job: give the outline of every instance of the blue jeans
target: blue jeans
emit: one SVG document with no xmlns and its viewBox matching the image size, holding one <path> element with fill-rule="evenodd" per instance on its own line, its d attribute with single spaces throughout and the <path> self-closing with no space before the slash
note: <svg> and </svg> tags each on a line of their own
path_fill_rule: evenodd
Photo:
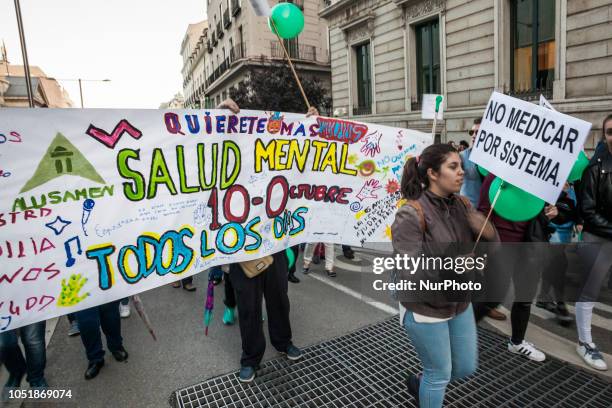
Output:
<svg viewBox="0 0 612 408">
<path fill-rule="evenodd" d="M 419 393 L 420 407 L 434 408 L 442 407 L 445 390 L 449 382 L 472 374 L 476 371 L 478 355 L 476 326 L 471 303 L 467 310 L 450 320 L 438 323 L 416 323 L 412 312 L 407 311 L 404 317 L 404 325 L 408 335 L 420 358 L 423 368 L 423 375 L 421 379 Z"/>
<path fill-rule="evenodd" d="M 21 377 L 25 373 L 27 373 L 27 380 L 32 387 L 38 387 L 44 380 L 44 371 L 46 363 L 45 332 L 46 322 L 42 321 L 21 327 L 21 328 L 0 333 L 0 362 L 4 363 L 11 376 Z M 18 345 L 18 340 L 17 331 L 19 331 L 21 336 L 21 340 L 25 350 L 25 359 Z"/>
<path fill-rule="evenodd" d="M 121 327 L 121 320 L 119 312 L 119 301 L 112 302 L 76 312 L 76 316 L 80 332 L 80 336 L 86 351 L 87 357 L 90 363 L 94 363 L 103 361 L 105 353 L 102 344 L 100 326 L 107 339 L 107 347 L 111 352 L 120 350 L 122 346 Z"/>
</svg>

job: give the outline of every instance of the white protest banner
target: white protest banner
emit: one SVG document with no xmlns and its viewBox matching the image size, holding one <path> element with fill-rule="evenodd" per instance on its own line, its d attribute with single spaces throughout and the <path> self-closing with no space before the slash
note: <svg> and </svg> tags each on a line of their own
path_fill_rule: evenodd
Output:
<svg viewBox="0 0 612 408">
<path fill-rule="evenodd" d="M 434 117 L 438 120 L 442 120 L 443 118 L 444 99 L 443 95 L 431 94 L 424 94 L 422 100 L 422 119 L 434 119 Z M 436 107 L 438 108 L 437 115 L 436 114 Z"/>
<path fill-rule="evenodd" d="M 337 119 L 276 112 L 242 111 L 236 116 L 225 110 L 155 110 L 1 109 L 0 114 L 0 272 L 0 332 L 125 297 L 178 280 L 217 265 L 259 258 L 303 242 L 331 242 L 359 245 L 367 241 L 387 241 L 399 194 L 399 181 L 406 158 L 419 154 L 431 141 L 427 133 Z"/>
<path fill-rule="evenodd" d="M 591 127 L 591 123 L 515 98 L 494 92 L 488 103 L 469 159 L 502 179 L 550 203 L 555 203 L 563 188 L 564 183 L 578 155 L 582 149 Z"/>
</svg>

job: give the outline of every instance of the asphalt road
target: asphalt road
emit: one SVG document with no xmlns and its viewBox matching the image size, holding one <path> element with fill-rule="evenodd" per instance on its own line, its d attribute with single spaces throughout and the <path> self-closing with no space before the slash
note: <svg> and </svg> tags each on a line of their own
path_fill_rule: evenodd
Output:
<svg viewBox="0 0 612 408">
<path fill-rule="evenodd" d="M 65 317 L 59 319 L 48 344 L 46 377 L 52 389 L 71 389 L 73 399 L 44 405 L 25 402 L 23 406 L 98 407 L 167 407 L 171 392 L 215 376 L 238 370 L 241 351 L 238 326 L 224 326 L 221 322 L 223 289 L 218 286 L 215 295 L 215 314 L 208 336 L 204 335 L 202 320 L 206 288 L 206 274 L 196 275 L 194 282 L 198 290 L 192 293 L 166 286 L 143 293 L 141 297 L 159 340 L 154 341 L 133 309 L 131 317 L 122 320 L 124 344 L 130 355 L 128 363 L 118 363 L 108 354 L 106 364 L 96 379 L 87 381 L 82 377 L 88 364 L 80 337 L 67 337 L 68 323 Z M 385 319 L 396 312 L 395 302 L 383 295 L 364 296 L 364 274 L 376 252 L 359 249 L 356 260 L 350 261 L 339 255 L 336 264 L 337 278 L 331 279 L 324 275 L 323 265 L 313 266 L 308 276 L 298 275 L 303 281 L 298 284 L 289 284 L 289 292 L 294 343 L 303 347 L 345 334 L 363 326 Z M 576 337 L 574 325 L 568 328 L 559 327 L 548 312 L 535 308 L 527 337 L 536 337 L 539 346 L 556 350 L 557 356 L 579 365 L 571 346 Z M 606 310 L 596 309 L 596 324 L 592 332 L 603 352 L 612 353 L 612 321 L 606 305 L 601 305 Z M 269 344 L 264 360 L 276 357 L 276 352 Z M 503 332 L 508 330 L 509 323 L 491 326 Z M 19 406 L 15 403 L 7 406 Z"/>
</svg>

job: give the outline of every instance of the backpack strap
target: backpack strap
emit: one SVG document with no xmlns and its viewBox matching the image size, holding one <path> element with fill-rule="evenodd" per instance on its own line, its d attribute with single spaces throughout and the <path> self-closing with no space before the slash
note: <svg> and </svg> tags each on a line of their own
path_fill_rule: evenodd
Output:
<svg viewBox="0 0 612 408">
<path fill-rule="evenodd" d="M 461 195 L 457 195 L 457 196 L 463 204 L 467 212 L 472 206 L 471 201 L 465 196 Z"/>
<path fill-rule="evenodd" d="M 426 229 L 426 223 L 422 206 L 421 205 L 417 200 L 408 200 L 404 203 L 414 208 L 416 210 L 418 218 L 419 218 L 419 226 L 422 232 L 425 233 Z"/>
</svg>

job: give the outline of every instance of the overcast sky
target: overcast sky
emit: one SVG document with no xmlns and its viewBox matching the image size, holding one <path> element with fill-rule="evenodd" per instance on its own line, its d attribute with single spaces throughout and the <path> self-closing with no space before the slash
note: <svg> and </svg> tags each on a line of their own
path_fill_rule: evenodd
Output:
<svg viewBox="0 0 612 408">
<path fill-rule="evenodd" d="M 85 108 L 158 108 L 160 103 L 170 100 L 182 87 L 180 45 L 189 23 L 194 23 L 205 19 L 205 0 L 180 0 L 175 2 L 155 0 L 21 0 L 21 7 L 30 65 L 38 65 L 48 76 L 57 78 L 112 79 L 110 83 L 96 82 L 83 82 Z M 8 58 L 11 64 L 23 64 L 14 5 L 14 1 L 4 0 L 0 2 L 0 40 L 4 40 L 8 51 Z M 76 106 L 80 103 L 77 81 L 59 81 L 67 89 Z"/>
</svg>

